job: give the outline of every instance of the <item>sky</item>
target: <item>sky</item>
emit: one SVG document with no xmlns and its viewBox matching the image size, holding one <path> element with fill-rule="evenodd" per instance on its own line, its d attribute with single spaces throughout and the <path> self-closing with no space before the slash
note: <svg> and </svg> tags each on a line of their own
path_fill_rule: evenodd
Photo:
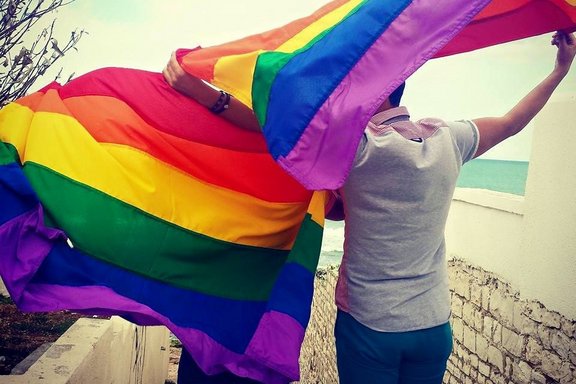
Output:
<svg viewBox="0 0 576 384">
<path fill-rule="evenodd" d="M 78 51 L 71 51 L 54 66 L 38 84 L 38 88 L 52 81 L 58 69 L 63 68 L 63 80 L 73 73 L 77 76 L 94 69 L 111 66 L 135 68 L 160 72 L 173 51 L 178 48 L 191 48 L 199 45 L 208 46 L 233 40 L 280 26 L 295 19 L 309 14 L 327 2 L 326 0 L 301 0 L 279 1 L 263 0 L 219 1 L 183 0 L 76 0 L 45 20 L 50 21 L 56 16 L 56 37 L 63 42 L 72 30 L 84 30 L 88 32 L 77 45 Z M 438 117 L 445 119 L 470 119 L 504 114 L 552 70 L 554 65 L 556 48 L 550 45 L 551 34 L 541 36 L 449 57 L 430 60 L 408 79 L 402 104 L 408 106 L 413 118 Z M 529 159 L 533 127 L 531 123 L 524 131 L 487 152 L 482 158 L 525 161 Z M 576 93 L 576 70 L 573 69 L 552 97 Z"/>
</svg>

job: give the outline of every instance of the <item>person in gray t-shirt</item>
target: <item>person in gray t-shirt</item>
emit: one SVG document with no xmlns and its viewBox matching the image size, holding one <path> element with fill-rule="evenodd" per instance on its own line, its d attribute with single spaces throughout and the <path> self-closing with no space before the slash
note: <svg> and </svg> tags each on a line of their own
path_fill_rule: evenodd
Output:
<svg viewBox="0 0 576 384">
<path fill-rule="evenodd" d="M 357 151 L 352 171 L 340 191 L 342 200 L 337 202 L 327 218 L 336 218 L 335 212 L 345 213 L 345 255 L 341 265 L 336 297 L 338 312 L 335 330 L 340 384 L 403 383 L 441 383 L 452 346 L 451 330 L 448 322 L 450 314 L 443 233 L 447 214 L 459 172 L 463 163 L 482 154 L 503 140 L 519 132 L 541 109 L 569 70 L 576 53 L 576 41 L 573 35 L 558 33 L 553 38 L 553 44 L 558 46 L 556 65 L 551 74 L 504 116 L 452 122 L 432 118 L 411 123 L 407 109 L 398 106 L 403 89 L 398 90 L 385 101 L 369 123 Z M 182 93 L 209 107 L 219 98 L 219 92 L 181 69 L 174 55 L 163 72 L 169 84 Z M 234 99 L 229 99 L 221 115 L 243 129 L 261 131 L 252 111 Z M 187 373 L 192 360 L 185 358 L 179 383 L 191 378 Z M 228 378 L 203 376 L 197 382 L 208 383 L 225 382 Z M 201 377 L 203 372 L 195 370 Z"/>
<path fill-rule="evenodd" d="M 402 383 L 441 383 L 452 348 L 452 337 L 449 323 L 450 303 L 445 255 L 444 232 L 448 211 L 462 164 L 480 155 L 503 140 L 519 132 L 543 107 L 556 87 L 568 72 L 576 52 L 575 36 L 557 33 L 552 40 L 559 47 L 553 72 L 503 117 L 450 122 L 429 118 L 412 123 L 407 109 L 399 106 L 403 86 L 396 90 L 382 105 L 366 127 L 348 178 L 337 194 L 343 205 L 328 214 L 328 218 L 345 218 L 344 254 L 336 290 L 337 317 L 335 329 L 338 368 L 341 384 Z"/>
</svg>

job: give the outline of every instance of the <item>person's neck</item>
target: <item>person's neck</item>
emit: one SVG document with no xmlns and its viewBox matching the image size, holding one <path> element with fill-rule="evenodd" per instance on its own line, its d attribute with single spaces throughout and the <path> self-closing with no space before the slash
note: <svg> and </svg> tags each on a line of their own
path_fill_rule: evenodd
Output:
<svg viewBox="0 0 576 384">
<path fill-rule="evenodd" d="M 375 114 L 391 109 L 395 107 L 393 106 L 392 106 L 389 100 L 390 99 L 386 99 L 378 108 L 374 114 Z"/>
</svg>

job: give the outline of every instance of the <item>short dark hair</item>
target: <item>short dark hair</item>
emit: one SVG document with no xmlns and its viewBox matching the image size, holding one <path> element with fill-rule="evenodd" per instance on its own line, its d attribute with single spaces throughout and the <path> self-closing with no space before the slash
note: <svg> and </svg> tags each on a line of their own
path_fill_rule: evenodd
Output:
<svg viewBox="0 0 576 384">
<path fill-rule="evenodd" d="M 404 90 L 406 83 L 404 82 L 398 86 L 390 95 L 389 97 L 390 103 L 392 107 L 398 107 L 400 104 L 401 99 L 403 95 Z"/>
</svg>

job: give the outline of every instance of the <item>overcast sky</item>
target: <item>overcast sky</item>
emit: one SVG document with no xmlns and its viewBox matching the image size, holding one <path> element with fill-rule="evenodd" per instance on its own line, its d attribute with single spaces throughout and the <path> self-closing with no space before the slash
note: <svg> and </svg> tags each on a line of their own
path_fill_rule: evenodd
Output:
<svg viewBox="0 0 576 384">
<path fill-rule="evenodd" d="M 73 71 L 76 76 L 97 68 L 115 66 L 161 71 L 173 50 L 201 45 L 207 46 L 232 40 L 273 28 L 310 13 L 327 2 L 326 0 L 301 0 L 279 1 L 270 0 L 212 1 L 188 0 L 77 0 L 56 13 L 58 38 L 63 41 L 74 28 L 89 31 L 77 45 L 79 52 L 71 51 L 58 64 L 64 67 L 64 80 Z M 550 46 L 550 34 L 446 58 L 430 60 L 408 80 L 403 103 L 409 107 L 413 117 L 420 118 L 430 116 L 448 119 L 473 118 L 503 114 L 553 69 L 556 47 Z M 532 127 L 528 127 L 520 134 L 488 152 L 482 157 L 509 160 L 529 160 Z M 576 72 L 574 68 L 558 90 L 557 95 L 576 91 Z M 45 83 L 50 82 L 54 74 L 48 72 Z"/>
</svg>

